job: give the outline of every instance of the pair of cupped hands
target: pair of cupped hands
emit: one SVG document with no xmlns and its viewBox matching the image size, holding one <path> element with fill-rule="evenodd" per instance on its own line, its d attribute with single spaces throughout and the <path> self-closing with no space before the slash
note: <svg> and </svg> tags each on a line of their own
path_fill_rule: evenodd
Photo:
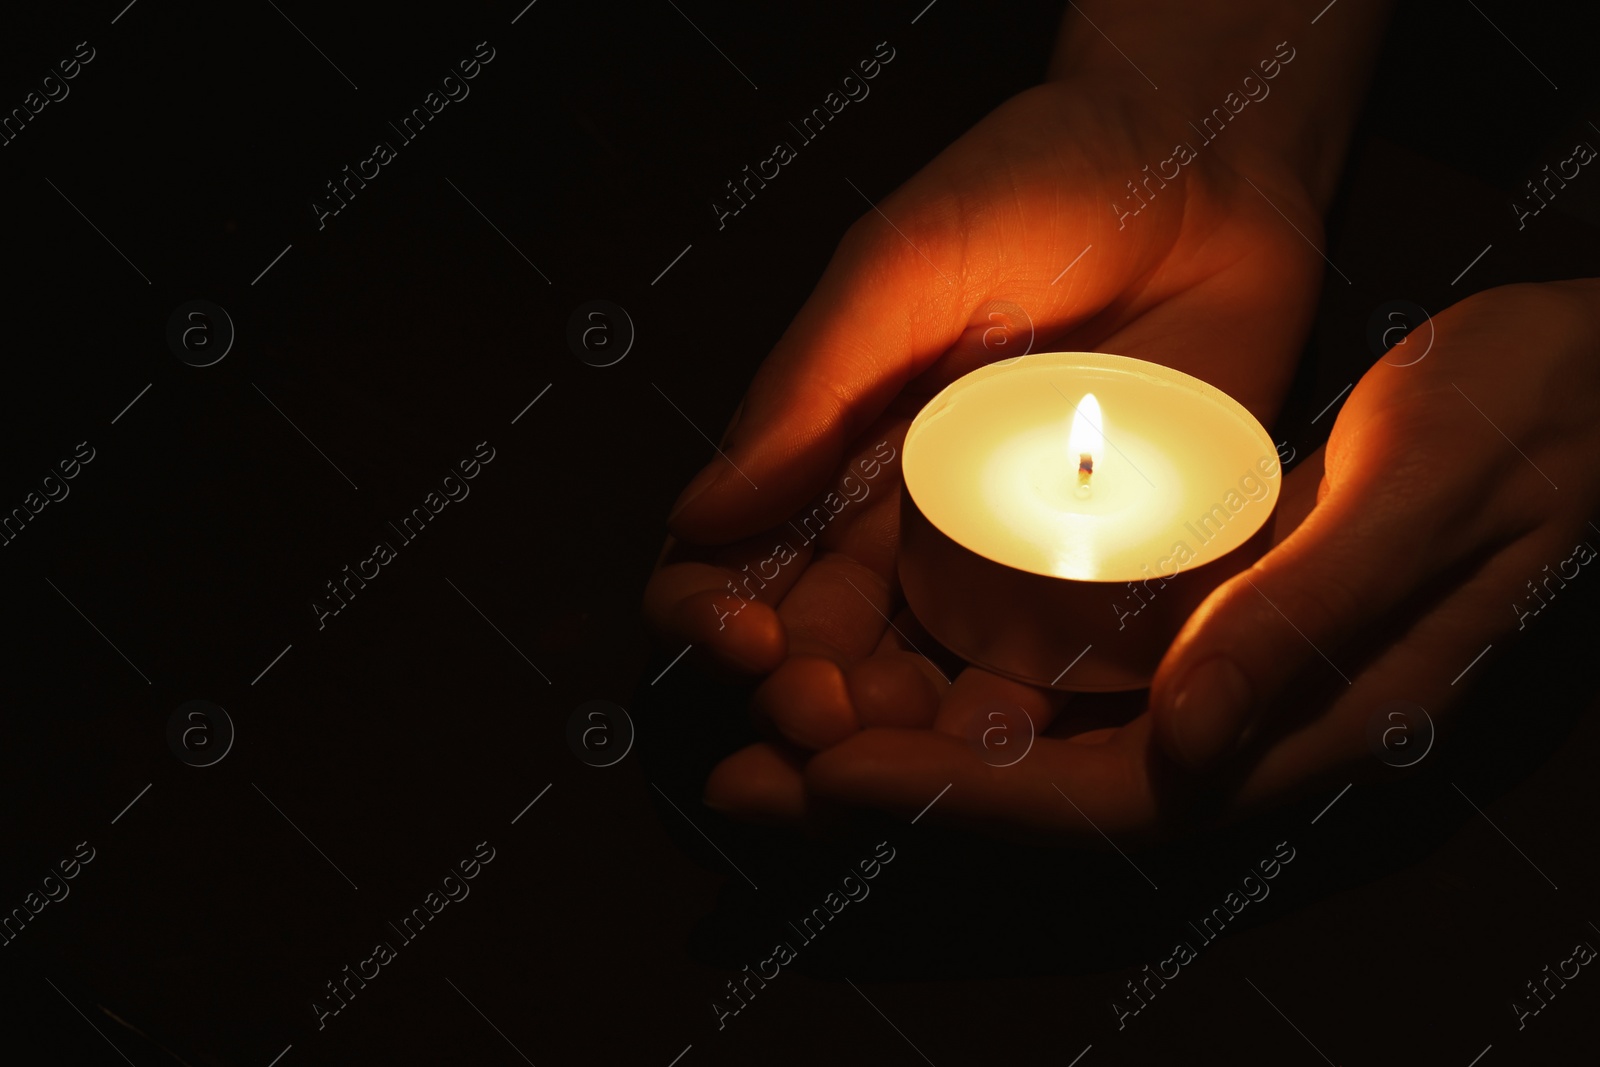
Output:
<svg viewBox="0 0 1600 1067">
<path fill-rule="evenodd" d="M 912 417 L 940 388 L 980 365 L 1031 350 L 1104 351 L 1161 362 L 1218 386 L 1271 426 L 1314 314 L 1323 266 L 1320 209 L 1303 181 L 1269 154 L 1225 156 L 1209 146 L 1139 205 L 1126 183 L 1170 155 L 1182 118 L 1147 101 L 1058 81 L 1012 98 L 851 227 L 812 294 L 758 372 L 711 462 L 684 490 L 668 520 L 671 535 L 644 595 L 653 629 L 714 672 L 755 682 L 751 706 L 766 738 L 724 758 L 707 781 L 704 802 L 732 817 L 816 828 L 842 810 L 865 807 L 1032 839 L 1147 841 L 1385 770 L 1368 745 L 1371 718 L 1398 701 L 1421 706 L 1441 728 L 1470 684 L 1453 681 L 1486 648 L 1539 625 L 1514 607 L 1591 533 L 1600 486 L 1600 281 L 1513 285 L 1476 294 L 1435 315 L 1363 375 L 1338 409 L 1328 440 L 1285 477 L 1270 551 L 1208 597 L 1169 647 L 1145 700 L 1110 700 L 1031 687 L 943 657 L 906 608 L 896 583 L 900 443 Z M 856 495 L 809 545 L 789 523 L 846 483 Z M 983 750 L 999 707 L 1032 720 L 1005 724 L 1026 754 L 1008 765 Z M 776 544 L 799 550 L 768 581 L 746 583 L 746 566 L 770 576 Z M 730 593 L 730 581 L 757 592 L 749 604 Z"/>
</svg>

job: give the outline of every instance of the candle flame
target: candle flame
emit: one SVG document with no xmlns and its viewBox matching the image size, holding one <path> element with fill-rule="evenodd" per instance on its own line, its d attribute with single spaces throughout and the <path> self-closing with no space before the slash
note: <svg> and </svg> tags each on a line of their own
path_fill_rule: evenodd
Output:
<svg viewBox="0 0 1600 1067">
<path fill-rule="evenodd" d="M 1078 463 L 1080 475 L 1085 475 L 1093 471 L 1095 461 L 1101 457 L 1104 451 L 1103 421 L 1099 404 L 1093 393 L 1087 393 L 1078 404 L 1069 437 L 1069 453 Z"/>
</svg>

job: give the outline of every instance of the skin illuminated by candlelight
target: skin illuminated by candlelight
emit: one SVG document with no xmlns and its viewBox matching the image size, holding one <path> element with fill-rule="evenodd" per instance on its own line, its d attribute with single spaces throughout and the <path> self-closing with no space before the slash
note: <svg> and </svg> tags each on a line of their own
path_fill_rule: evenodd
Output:
<svg viewBox="0 0 1600 1067">
<path fill-rule="evenodd" d="M 1239 813 L 1381 770 L 1364 735 L 1372 710 L 1399 694 L 1442 716 L 1484 670 L 1477 657 L 1498 655 L 1524 620 L 1507 608 L 1544 564 L 1569 557 L 1600 505 L 1600 282 L 1588 280 L 1489 289 L 1434 316 L 1432 354 L 1381 361 L 1363 376 L 1334 415 L 1331 438 L 1285 478 L 1272 551 L 1212 594 L 1171 646 L 1142 713 L 1123 707 L 1113 726 L 1086 713 L 1090 702 L 1020 684 L 945 657 L 898 600 L 896 507 L 886 493 L 849 513 L 777 575 L 722 633 L 716 610 L 729 577 L 767 554 L 787 523 L 885 438 L 897 447 L 910 419 L 939 390 L 972 369 L 1017 354 L 988 344 L 997 304 L 1023 310 L 1042 347 L 1115 351 L 1175 367 L 1217 385 L 1270 426 L 1308 333 L 1321 274 L 1322 224 L 1387 11 L 1383 0 L 1344 0 L 1307 34 L 1305 7 L 1276 0 L 1207 5 L 1080 0 L 1066 19 L 1051 81 L 1008 101 L 853 226 L 816 289 L 760 370 L 710 464 L 684 490 L 668 522 L 673 534 L 646 595 L 646 616 L 671 645 L 690 642 L 701 661 L 758 683 L 752 709 L 779 734 L 727 756 L 707 782 L 707 803 L 744 818 L 797 823 L 836 803 L 885 809 L 940 820 L 1094 843 L 1165 835 L 1190 814 L 1159 794 L 1158 767 L 1222 771 L 1221 811 Z M 1128 179 L 1171 155 L 1173 142 L 1281 42 L 1300 49 L 1270 87 L 1130 218 Z M 1039 737 L 1027 757 L 1001 774 L 974 749 L 996 707 L 1018 709 Z M 1063 498 L 1077 501 L 1073 450 L 1056 427 L 1046 443 Z M 1093 453 L 1093 505 L 1110 492 L 1112 449 Z M 1139 40 L 1139 62 L 1160 80 L 1159 93 L 1111 42 Z M 1083 397 L 1066 382 L 1060 410 L 1074 413 Z"/>
</svg>

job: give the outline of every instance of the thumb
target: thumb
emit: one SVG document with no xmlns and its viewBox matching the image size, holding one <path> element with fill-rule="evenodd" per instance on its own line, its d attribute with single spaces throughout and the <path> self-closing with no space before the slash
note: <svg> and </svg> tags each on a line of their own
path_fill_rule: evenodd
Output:
<svg viewBox="0 0 1600 1067">
<path fill-rule="evenodd" d="M 1319 488 L 1319 500 L 1302 523 L 1257 562 L 1217 588 L 1190 617 L 1157 670 L 1150 693 L 1157 745 L 1180 765 L 1198 772 L 1227 760 L 1275 719 L 1296 710 L 1285 705 L 1317 689 L 1342 690 L 1354 683 L 1363 653 L 1362 640 L 1385 635 L 1386 619 L 1408 599 L 1416 596 L 1463 554 L 1458 508 L 1438 498 L 1451 492 L 1421 493 L 1414 478 L 1394 476 L 1383 457 L 1402 454 L 1403 441 L 1378 419 L 1364 426 L 1357 455 L 1346 454 Z M 1302 468 L 1285 477 L 1284 498 L 1304 497 L 1319 472 Z"/>
<path fill-rule="evenodd" d="M 668 520 L 669 529 L 686 542 L 720 545 L 780 524 L 828 485 L 846 452 L 912 380 L 930 371 L 916 386 L 935 386 L 979 365 L 1036 351 L 1035 331 L 1063 329 L 1103 306 L 1116 291 L 1120 278 L 1106 270 L 1090 284 L 1050 286 L 1057 265 L 1016 255 L 1000 267 L 972 249 L 990 249 L 1001 237 L 980 226 L 977 231 L 941 201 L 921 192 L 898 193 L 850 228 L 816 288 L 755 376 L 726 444 L 681 494 Z"/>
<path fill-rule="evenodd" d="M 834 475 L 846 449 L 886 407 L 906 382 L 960 337 L 967 312 L 956 245 L 935 235 L 917 235 L 924 258 L 879 218 L 876 229 L 866 220 L 851 228 L 818 285 L 756 375 L 723 446 L 681 494 L 667 522 L 673 534 L 696 544 L 722 544 L 779 524 L 794 513 Z"/>
</svg>

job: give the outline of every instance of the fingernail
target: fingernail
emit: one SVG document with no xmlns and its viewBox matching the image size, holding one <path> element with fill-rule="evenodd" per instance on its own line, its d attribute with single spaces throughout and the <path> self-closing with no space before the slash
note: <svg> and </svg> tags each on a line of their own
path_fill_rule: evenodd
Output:
<svg viewBox="0 0 1600 1067">
<path fill-rule="evenodd" d="M 1237 749 L 1252 714 L 1250 685 L 1238 667 L 1226 656 L 1203 661 L 1187 673 L 1172 704 L 1173 718 L 1170 728 L 1181 762 L 1195 770 L 1206 769 Z"/>
<path fill-rule="evenodd" d="M 782 654 L 781 636 L 774 645 L 772 630 L 779 625 L 771 608 L 757 601 L 747 601 L 735 595 L 719 594 L 711 604 L 719 625 L 716 631 L 707 630 L 705 638 L 695 638 L 710 654 L 742 674 L 763 674 L 771 671 Z M 742 614 L 747 608 L 751 612 L 742 623 L 729 623 Z"/>
</svg>

